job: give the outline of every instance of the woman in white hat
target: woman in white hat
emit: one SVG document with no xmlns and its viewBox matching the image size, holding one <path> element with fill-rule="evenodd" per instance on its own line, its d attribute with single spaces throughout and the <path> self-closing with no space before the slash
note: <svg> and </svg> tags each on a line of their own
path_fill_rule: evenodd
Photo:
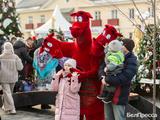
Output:
<svg viewBox="0 0 160 120">
<path fill-rule="evenodd" d="M 0 56 L 0 84 L 2 85 L 3 95 L 2 99 L 3 103 L 2 109 L 7 113 L 10 114 L 16 114 L 16 112 L 13 99 L 12 94 L 16 81 L 18 81 L 18 71 L 23 69 L 23 65 L 20 58 L 15 54 L 14 53 L 13 46 L 10 42 L 6 42 L 3 47 L 4 47 L 2 54 Z"/>
</svg>

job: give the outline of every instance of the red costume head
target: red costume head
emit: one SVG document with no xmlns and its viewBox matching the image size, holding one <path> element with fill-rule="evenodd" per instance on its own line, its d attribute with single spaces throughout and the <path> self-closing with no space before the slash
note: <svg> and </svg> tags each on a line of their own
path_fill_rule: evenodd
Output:
<svg viewBox="0 0 160 120">
<path fill-rule="evenodd" d="M 89 19 L 93 17 L 90 15 L 90 13 L 82 11 L 77 11 L 79 12 L 73 13 L 71 14 L 72 18 L 73 16 L 75 21 L 72 25 L 72 27 L 70 27 L 70 29 L 72 36 L 76 38 L 82 35 L 84 31 L 84 29 L 88 28 L 90 23 L 89 24 Z"/>
<path fill-rule="evenodd" d="M 54 40 L 53 35 L 54 37 L 54 33 L 50 34 L 49 34 L 44 40 L 42 44 L 42 46 L 40 52 L 46 51 L 47 52 L 54 58 L 59 58 L 63 57 L 62 53 L 59 46 L 58 42 Z"/>
<path fill-rule="evenodd" d="M 120 37 L 124 36 L 122 35 L 118 32 L 117 31 L 114 26 L 110 25 L 106 24 L 108 25 L 105 25 L 105 27 L 103 31 L 104 32 L 100 34 L 96 39 L 99 44 L 103 46 L 107 43 L 111 42 L 111 41 L 116 39 L 118 36 Z"/>
<path fill-rule="evenodd" d="M 71 16 L 74 17 L 75 21 L 70 28 L 71 33 L 74 38 L 77 38 L 77 41 L 78 45 L 84 44 L 83 45 L 86 43 L 87 45 L 87 43 L 91 43 L 91 33 L 89 25 L 90 27 L 90 18 L 92 18 L 91 14 L 87 12 L 83 11 L 77 11 L 79 12 L 72 13 Z M 88 40 L 85 39 L 87 38 Z"/>
</svg>

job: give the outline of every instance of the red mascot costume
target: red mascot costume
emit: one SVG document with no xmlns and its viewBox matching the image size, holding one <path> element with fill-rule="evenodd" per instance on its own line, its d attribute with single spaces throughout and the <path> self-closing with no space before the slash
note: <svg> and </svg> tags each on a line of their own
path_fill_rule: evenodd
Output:
<svg viewBox="0 0 160 120">
<path fill-rule="evenodd" d="M 77 61 L 77 65 L 78 67 L 82 72 L 81 71 L 79 78 L 81 82 L 82 80 L 82 86 L 80 92 L 81 104 L 80 108 L 81 120 L 83 120 L 84 115 L 85 116 L 87 120 L 104 120 L 104 106 L 102 102 L 98 99 L 97 100 L 97 95 L 99 94 L 101 83 L 100 79 L 99 81 L 97 75 L 100 64 L 102 61 L 104 57 L 104 51 L 103 53 L 104 48 L 103 46 L 113 40 L 117 38 L 117 36 L 121 36 L 116 30 L 113 26 L 107 25 L 106 25 L 104 30 L 102 34 L 101 34 L 94 40 L 92 40 L 91 32 L 90 27 L 90 18 L 93 18 L 92 17 L 89 12 L 79 11 L 70 15 L 75 18 L 75 21 L 70 28 L 71 33 L 75 40 L 74 42 L 61 42 L 57 40 L 50 35 L 47 37 L 45 41 L 51 41 L 48 43 L 52 43 L 52 45 L 45 44 L 47 45 L 47 49 L 50 49 L 49 52 L 55 54 L 55 45 L 57 48 L 57 53 L 60 53 L 60 56 L 68 57 L 73 58 Z"/>
</svg>

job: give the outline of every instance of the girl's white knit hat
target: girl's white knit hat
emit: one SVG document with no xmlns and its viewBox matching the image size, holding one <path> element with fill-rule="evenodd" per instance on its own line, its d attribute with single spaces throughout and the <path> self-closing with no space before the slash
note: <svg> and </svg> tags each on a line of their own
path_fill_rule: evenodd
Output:
<svg viewBox="0 0 160 120">
<path fill-rule="evenodd" d="M 70 58 L 64 62 L 64 65 L 67 64 L 71 65 L 73 68 L 77 68 L 76 67 L 77 64 L 75 59 L 72 59 Z"/>
<path fill-rule="evenodd" d="M 7 53 L 14 53 L 13 45 L 9 42 L 5 42 L 4 45 L 4 51 L 2 52 Z"/>
</svg>

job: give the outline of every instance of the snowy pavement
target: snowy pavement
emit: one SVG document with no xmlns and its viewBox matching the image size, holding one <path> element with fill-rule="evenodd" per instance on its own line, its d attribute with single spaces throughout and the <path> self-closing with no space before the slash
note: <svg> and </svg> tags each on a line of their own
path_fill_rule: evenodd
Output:
<svg viewBox="0 0 160 120">
<path fill-rule="evenodd" d="M 1 117 L 2 120 L 54 120 L 54 108 L 52 105 L 52 109 L 48 110 L 44 110 L 38 109 L 41 107 L 37 106 L 32 108 L 19 109 L 17 110 L 17 114 L 15 115 L 7 115 L 1 110 L 3 109 L 0 109 L 0 113 Z"/>
</svg>

